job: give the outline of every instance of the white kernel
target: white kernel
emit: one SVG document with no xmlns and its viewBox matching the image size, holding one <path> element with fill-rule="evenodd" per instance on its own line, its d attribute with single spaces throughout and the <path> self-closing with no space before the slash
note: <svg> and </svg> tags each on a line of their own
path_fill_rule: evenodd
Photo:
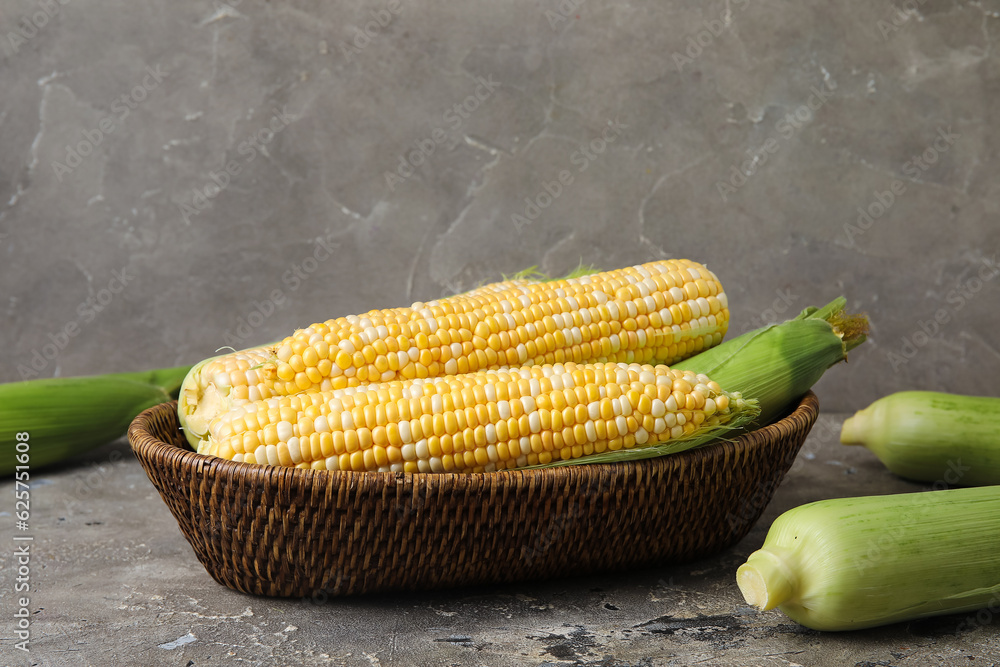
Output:
<svg viewBox="0 0 1000 667">
<path fill-rule="evenodd" d="M 587 405 L 588 417 L 593 420 L 600 418 L 600 401 L 593 401 Z"/>
<path fill-rule="evenodd" d="M 410 425 L 408 420 L 401 420 L 398 424 L 398 429 L 401 441 L 404 443 L 412 443 L 412 437 Z"/>
<path fill-rule="evenodd" d="M 515 463 L 517 467 L 524 467 L 528 465 L 528 460 L 526 455 L 521 455 L 516 458 Z"/>
<path fill-rule="evenodd" d="M 415 444 L 404 444 L 401 448 L 401 454 L 404 461 L 412 461 L 416 460 L 416 446 L 419 446 L 422 442 L 426 448 L 426 440 L 422 440 Z"/>
<path fill-rule="evenodd" d="M 277 447 L 274 445 L 265 445 L 264 450 L 267 461 L 268 464 L 272 466 L 280 466 L 280 461 L 278 454 Z M 260 451 L 259 446 L 255 452 L 255 454 Z"/>
<path fill-rule="evenodd" d="M 620 315 L 620 309 L 619 311 L 618 301 L 609 301 L 606 306 L 610 315 L 611 320 L 618 320 Z"/>
<path fill-rule="evenodd" d="M 648 432 L 642 427 L 639 427 L 635 434 L 635 440 L 637 444 L 642 445 L 648 442 L 649 436 Z"/>
<path fill-rule="evenodd" d="M 444 466 L 441 457 L 431 457 L 428 461 L 429 466 L 431 472 L 439 473 L 444 471 Z"/>
<path fill-rule="evenodd" d="M 677 425 L 682 426 L 686 423 L 687 419 L 682 412 L 676 412 L 675 415 Z"/>
<path fill-rule="evenodd" d="M 621 409 L 621 414 L 626 417 L 632 414 L 633 410 L 633 407 L 630 402 L 624 395 L 620 401 Z"/>
<path fill-rule="evenodd" d="M 625 305 L 628 317 L 633 318 L 637 317 L 638 313 L 637 307 L 633 301 L 626 301 Z"/>
<path fill-rule="evenodd" d="M 500 417 L 506 420 L 510 418 L 511 414 L 510 405 L 509 401 L 505 400 L 497 401 L 497 409 Z"/>
<path fill-rule="evenodd" d="M 654 434 L 659 434 L 663 433 L 666 429 L 666 424 L 664 418 L 658 418 L 654 420 L 654 426 L 653 430 Z"/>
<path fill-rule="evenodd" d="M 535 413 L 536 409 L 536 405 L 534 399 L 530 396 L 524 396 L 520 398 L 523 409 L 526 414 L 531 414 Z"/>
<path fill-rule="evenodd" d="M 430 464 L 427 460 L 423 459 L 417 459 L 417 466 L 418 472 L 425 473 L 431 472 Z"/>
<path fill-rule="evenodd" d="M 672 428 L 676 425 L 677 421 L 675 413 L 666 413 L 663 418 L 667 428 Z"/>
<path fill-rule="evenodd" d="M 656 376 L 652 371 L 645 370 L 641 372 L 640 371 L 638 381 L 644 385 L 654 384 L 656 380 Z"/>
<path fill-rule="evenodd" d="M 540 415 L 537 411 L 529 413 L 529 427 L 532 433 L 539 433 L 541 429 Z"/>
<path fill-rule="evenodd" d="M 664 402 L 657 398 L 652 400 L 651 414 L 654 418 L 658 418 L 663 416 L 666 412 L 666 408 Z"/>
<path fill-rule="evenodd" d="M 715 413 L 717 409 L 717 406 L 714 400 L 710 398 L 707 398 L 703 409 L 706 416 L 709 416 Z"/>
<path fill-rule="evenodd" d="M 293 427 L 291 423 L 286 421 L 280 421 L 277 425 L 277 436 L 280 441 L 286 442 L 294 435 L 293 431 Z"/>
<path fill-rule="evenodd" d="M 496 446 L 492 444 L 487 446 L 487 453 L 490 461 L 495 462 L 499 461 L 499 453 Z"/>
<path fill-rule="evenodd" d="M 678 410 L 677 402 L 672 394 L 664 403 L 666 411 L 673 413 Z"/>
<path fill-rule="evenodd" d="M 673 304 L 679 304 L 686 299 L 686 295 L 684 291 L 679 287 L 675 286 L 668 290 L 670 296 Z"/>
<path fill-rule="evenodd" d="M 628 431 L 628 423 L 625 417 L 621 416 L 617 416 L 615 419 L 615 423 L 618 431 L 619 436 L 627 435 Z"/>
<path fill-rule="evenodd" d="M 487 423 L 484 428 L 486 435 L 486 439 L 489 444 L 497 443 L 497 438 L 495 425 L 492 423 Z"/>
<path fill-rule="evenodd" d="M 526 456 L 532 453 L 532 449 L 531 445 L 530 440 L 527 436 L 522 436 L 519 440 L 519 444 L 522 455 Z"/>
<path fill-rule="evenodd" d="M 325 463 L 326 470 L 330 471 L 334 471 L 339 470 L 339 456 L 334 455 L 326 458 Z"/>
<path fill-rule="evenodd" d="M 443 397 L 439 394 L 435 394 L 431 396 L 431 408 L 432 414 L 438 414 L 443 412 Z"/>
<path fill-rule="evenodd" d="M 681 425 L 676 425 L 670 429 L 670 438 L 677 439 L 683 436 L 683 429 Z"/>
<path fill-rule="evenodd" d="M 342 429 L 346 431 L 350 430 L 355 428 L 352 412 L 344 409 L 341 413 L 341 419 Z"/>
<path fill-rule="evenodd" d="M 404 472 L 404 466 L 402 462 L 398 462 L 390 464 L 389 468 L 390 472 L 396 473 L 400 472 Z"/>
<path fill-rule="evenodd" d="M 598 437 L 595 425 L 593 421 L 588 420 L 585 425 L 585 429 L 587 437 L 590 442 L 595 442 Z"/>
<path fill-rule="evenodd" d="M 302 463 L 303 459 L 300 447 L 300 441 L 298 437 L 292 437 L 288 439 L 287 444 L 290 456 L 294 464 Z"/>
<path fill-rule="evenodd" d="M 484 391 L 486 398 L 489 402 L 496 402 L 497 399 L 496 394 L 495 384 L 491 382 L 484 385 Z"/>
<path fill-rule="evenodd" d="M 415 454 L 418 459 L 425 459 L 430 457 L 429 449 L 427 439 L 422 439 L 413 445 Z"/>
<path fill-rule="evenodd" d="M 338 347 L 343 351 L 348 354 L 353 354 L 357 351 L 354 345 L 350 340 L 345 339 L 338 342 Z"/>
<path fill-rule="evenodd" d="M 313 423 L 313 427 L 316 432 L 321 433 L 330 431 L 329 423 L 325 415 L 320 415 L 314 419 Z"/>
</svg>

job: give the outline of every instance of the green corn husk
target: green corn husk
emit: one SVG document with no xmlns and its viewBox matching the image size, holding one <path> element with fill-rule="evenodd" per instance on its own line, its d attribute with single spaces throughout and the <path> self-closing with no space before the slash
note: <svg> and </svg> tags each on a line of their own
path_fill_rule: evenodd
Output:
<svg viewBox="0 0 1000 667">
<path fill-rule="evenodd" d="M 865 315 L 847 315 L 844 310 L 847 301 L 841 296 L 822 308 L 809 307 L 790 320 L 756 329 L 673 365 L 674 368 L 705 374 L 728 391 L 734 391 L 759 402 L 760 414 L 755 423 L 767 425 L 785 414 L 822 376 L 829 367 L 847 359 L 847 352 L 865 342 L 868 326 Z"/>
<path fill-rule="evenodd" d="M 996 549 L 1000 526 L 1000 486 L 985 487 L 819 501 L 788 510 L 773 523 L 761 549 L 751 554 L 735 575 L 746 602 L 764 610 L 778 608 L 796 622 L 815 630 L 836 631 L 860 629 L 931 616 L 1000 606 L 1000 550 Z"/>
<path fill-rule="evenodd" d="M 0 442 L 13 443 L 18 432 L 28 432 L 30 445 L 29 456 L 31 470 L 54 464 L 123 436 L 132 420 L 143 410 L 174 399 L 190 366 L 141 372 L 78 377 L 42 379 L 0 384 Z M 12 449 L 0 461 L 0 477 L 14 473 L 17 464 Z"/>
<path fill-rule="evenodd" d="M 846 445 L 863 445 L 873 453 L 895 474 L 912 480 L 966 486 L 1000 485 L 1000 398 L 967 396 L 925 391 L 906 391 L 893 393 L 874 402 L 845 421 L 841 431 L 841 442 Z"/>
</svg>

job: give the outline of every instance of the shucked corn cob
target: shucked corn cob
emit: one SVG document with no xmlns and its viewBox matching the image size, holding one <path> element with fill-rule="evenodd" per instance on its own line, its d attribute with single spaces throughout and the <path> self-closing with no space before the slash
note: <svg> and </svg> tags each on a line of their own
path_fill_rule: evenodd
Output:
<svg viewBox="0 0 1000 667">
<path fill-rule="evenodd" d="M 212 421 L 209 436 L 198 449 L 202 453 L 242 462 L 332 470 L 428 472 L 485 472 L 576 459 L 592 454 L 677 441 L 679 451 L 698 436 L 720 432 L 735 416 L 747 416 L 754 408 L 737 394 L 728 394 L 706 376 L 659 366 L 618 363 L 581 365 L 571 363 L 491 370 L 437 378 L 396 381 L 268 399 L 245 404 Z"/>
<path fill-rule="evenodd" d="M 716 276 L 700 264 L 687 260 L 665 260 L 613 271 L 554 281 L 513 280 L 482 287 L 464 294 L 410 306 L 333 319 L 300 330 L 276 344 L 216 357 L 196 365 L 186 382 L 179 401 L 180 418 L 192 445 L 206 435 L 209 421 L 233 407 L 274 396 L 339 389 L 367 383 L 451 375 L 511 365 L 530 365 L 575 362 L 673 363 L 719 343 L 727 331 L 729 314 L 726 296 Z"/>
</svg>

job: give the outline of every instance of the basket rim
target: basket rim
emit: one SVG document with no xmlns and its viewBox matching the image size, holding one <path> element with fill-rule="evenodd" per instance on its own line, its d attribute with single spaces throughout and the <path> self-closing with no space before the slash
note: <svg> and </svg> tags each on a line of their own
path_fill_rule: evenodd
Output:
<svg viewBox="0 0 1000 667">
<path fill-rule="evenodd" d="M 507 479 L 512 482 L 520 482 L 536 478 L 553 477 L 557 480 L 570 478 L 580 474 L 581 469 L 612 472 L 624 465 L 641 467 L 672 466 L 706 457 L 724 456 L 728 448 L 743 449 L 766 444 L 776 440 L 788 429 L 809 428 L 819 413 L 818 397 L 810 389 L 799 401 L 791 411 L 779 420 L 732 438 L 723 438 L 699 447 L 674 454 L 630 461 L 561 466 L 546 468 L 505 470 L 477 473 L 435 472 L 393 472 L 331 471 L 255 464 L 232 461 L 202 454 L 163 440 L 156 434 L 153 421 L 163 413 L 174 413 L 165 417 L 176 419 L 177 401 L 165 402 L 144 410 L 131 423 L 128 430 L 128 440 L 135 454 L 141 454 L 159 464 L 166 464 L 201 474 L 210 473 L 234 478 L 265 475 L 292 481 L 317 481 L 317 476 L 332 476 L 347 482 L 371 481 L 381 477 L 387 480 L 409 479 L 416 483 L 447 483 L 456 479 L 473 479 L 477 476 L 488 476 L 495 480 Z"/>
</svg>

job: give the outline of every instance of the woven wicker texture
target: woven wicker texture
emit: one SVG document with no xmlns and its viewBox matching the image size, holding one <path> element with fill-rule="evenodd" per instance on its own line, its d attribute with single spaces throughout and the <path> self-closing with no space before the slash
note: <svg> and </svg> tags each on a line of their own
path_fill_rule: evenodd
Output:
<svg viewBox="0 0 1000 667">
<path fill-rule="evenodd" d="M 723 550 L 741 539 L 756 522 L 796 455 L 818 414 L 818 401 L 811 391 L 788 417 L 755 432 L 676 455 L 635 462 L 475 474 L 369 473 L 310 471 L 235 463 L 190 452 L 177 425 L 176 403 L 161 404 L 138 415 L 127 433 L 133 450 L 207 571 L 220 583 L 245 593 L 287 597 L 329 596 L 533 580 L 690 561 Z"/>
</svg>

